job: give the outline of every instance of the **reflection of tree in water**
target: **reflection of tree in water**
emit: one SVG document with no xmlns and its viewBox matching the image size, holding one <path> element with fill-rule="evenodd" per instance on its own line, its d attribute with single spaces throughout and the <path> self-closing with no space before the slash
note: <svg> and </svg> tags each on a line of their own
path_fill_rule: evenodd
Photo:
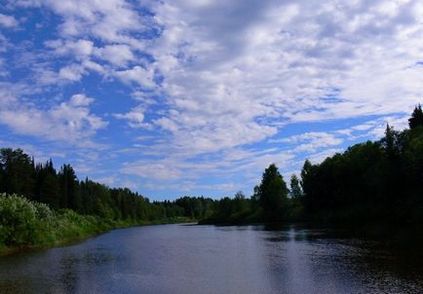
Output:
<svg viewBox="0 0 423 294">
<path fill-rule="evenodd" d="M 4 280 L 0 280 L 0 293 L 5 294 L 22 294 L 26 293 L 25 289 L 22 289 L 22 283 L 27 283 L 27 281 L 22 281 Z M 27 285 L 31 285 L 31 281 L 29 280 Z"/>
<path fill-rule="evenodd" d="M 13 254 L 9 256 L 0 256 L 0 293 L 2 294 L 39 293 L 43 293 L 40 288 L 41 287 L 39 277 L 33 274 L 39 269 L 36 267 L 29 267 L 25 274 L 20 274 L 22 266 L 27 264 L 28 255 L 25 254 L 17 255 Z M 28 256 L 31 257 L 31 254 Z"/>
<path fill-rule="evenodd" d="M 79 278 L 78 276 L 79 274 L 78 263 L 78 258 L 72 255 L 64 255 L 61 260 L 60 263 L 60 274 L 59 281 L 61 282 L 61 286 L 62 286 L 65 293 L 75 293 L 76 291 Z"/>
<path fill-rule="evenodd" d="M 83 280 L 91 279 L 95 279 L 95 275 L 90 274 L 90 271 L 97 268 L 102 265 L 106 264 L 114 260 L 113 256 L 109 252 L 104 251 L 100 248 L 97 248 L 96 251 L 92 252 L 89 251 L 79 256 L 69 255 L 64 255 L 60 263 L 61 270 L 59 279 L 65 293 L 76 293 L 79 287 L 78 286 L 79 284 L 83 284 Z M 84 273 L 84 277 L 80 276 Z"/>
<path fill-rule="evenodd" d="M 349 236 L 340 230 L 322 229 L 307 229 L 303 227 L 291 226 L 286 226 L 273 230 L 267 226 L 263 238 L 264 242 L 263 257 L 266 261 L 266 266 L 269 271 L 268 275 L 273 288 L 283 287 L 293 292 L 301 292 L 310 290 L 314 293 L 328 293 L 332 291 L 336 293 L 350 293 L 353 288 L 355 292 L 372 293 L 376 292 L 391 293 L 419 293 L 418 289 L 423 289 L 423 260 L 421 256 L 421 244 L 410 245 L 407 241 L 408 250 L 393 241 L 388 242 L 386 238 L 381 240 L 374 239 L 370 240 Z M 314 289 L 307 289 L 308 285 Z"/>
</svg>

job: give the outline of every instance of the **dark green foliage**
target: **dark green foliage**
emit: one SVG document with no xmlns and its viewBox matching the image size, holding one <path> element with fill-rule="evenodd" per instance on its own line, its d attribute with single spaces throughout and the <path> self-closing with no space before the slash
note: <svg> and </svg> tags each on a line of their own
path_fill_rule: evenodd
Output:
<svg viewBox="0 0 423 294">
<path fill-rule="evenodd" d="M 40 192 L 40 201 L 44 203 L 48 204 L 53 208 L 58 208 L 59 206 L 60 201 L 59 196 L 59 185 L 57 175 L 54 173 L 46 173 L 43 178 L 42 180 Z"/>
<path fill-rule="evenodd" d="M 28 195 L 28 197 L 33 197 L 34 181 L 34 164 L 32 159 L 20 149 L 13 150 L 9 148 L 0 149 L 0 192 L 13 193 Z"/>
<path fill-rule="evenodd" d="M 262 221 L 261 217 L 262 217 L 261 209 L 257 206 L 257 202 L 251 199 L 246 199 L 242 192 L 237 192 L 233 198 L 225 197 L 219 200 L 215 200 L 212 202 L 211 213 L 209 216 L 201 220 L 200 223 L 205 224 L 242 224 Z"/>
<path fill-rule="evenodd" d="M 264 218 L 269 221 L 274 221 L 283 219 L 286 214 L 287 208 L 287 198 L 288 190 L 284 181 L 275 164 L 271 164 L 268 168 L 266 168 L 263 174 L 261 184 L 257 187 L 255 196 L 258 200 L 260 205 L 263 209 L 264 214 Z"/>
<path fill-rule="evenodd" d="M 327 158 L 318 165 L 306 160 L 301 172 L 301 181 L 294 174 L 291 178 L 289 196 L 287 186 L 274 163 L 265 169 L 260 185 L 254 187 L 254 193 L 249 199 L 240 191 L 233 198 L 225 197 L 219 200 L 202 197 L 193 197 L 185 196 L 173 201 L 151 202 L 146 198 L 125 188 L 112 189 L 106 186 L 89 180 L 79 181 L 70 165 L 64 165 L 57 174 L 51 161 L 34 166 L 34 161 L 21 150 L 0 149 L 0 193 L 19 193 L 29 199 L 43 202 L 54 208 L 71 209 L 80 214 L 97 216 L 103 220 L 137 223 L 147 221 L 186 219 L 202 220 L 202 223 L 242 224 L 256 222 L 269 222 L 285 220 L 311 220 L 356 223 L 382 222 L 389 223 L 423 223 L 423 118 L 420 104 L 414 111 L 410 120 L 410 129 L 399 132 L 387 125 L 384 138 L 376 142 L 369 141 L 349 147 L 346 151 Z M 34 217 L 22 207 L 22 212 L 29 220 Z M 1 220 L 7 226 L 12 226 L 4 216 Z M 27 225 L 17 220 L 16 225 L 21 228 Z M 3 213 L 10 216 L 14 214 L 6 209 Z M 22 229 L 28 233 L 34 228 Z M 17 239 L 29 237 L 16 235 Z"/>
<path fill-rule="evenodd" d="M 0 244 L 3 244 L 7 246 L 16 245 L 31 244 L 35 242 L 37 225 L 37 209 L 31 202 L 24 198 L 13 196 L 8 197 L 4 194 L 0 194 Z"/>
<path fill-rule="evenodd" d="M 292 198 L 301 198 L 303 195 L 302 188 L 301 190 L 300 182 L 298 178 L 294 173 L 291 177 L 290 184 L 290 194 Z"/>
<path fill-rule="evenodd" d="M 182 217 L 194 219 L 204 218 L 211 213 L 212 200 L 201 197 L 185 197 L 172 202 L 158 202 L 152 203 L 146 198 L 126 188 L 112 189 L 106 186 L 89 180 L 79 181 L 72 167 L 66 164 L 62 166 L 59 172 L 56 171 L 51 160 L 35 166 L 33 160 L 21 150 L 0 149 L 0 193 L 13 194 L 18 193 L 29 199 L 44 203 L 53 209 L 71 209 L 81 214 L 88 215 L 94 215 L 103 219 L 114 220 L 123 220 L 133 223 L 148 221 L 169 220 L 174 220 Z"/>
<path fill-rule="evenodd" d="M 214 214 L 204 223 L 245 223 L 258 221 L 291 220 L 303 220 L 324 221 L 362 225 L 372 223 L 395 224 L 407 223 L 416 224 L 423 224 L 423 115 L 420 104 L 414 111 L 410 120 L 410 129 L 399 132 L 387 125 L 384 138 L 376 142 L 369 141 L 349 147 L 346 151 L 327 158 L 319 164 L 313 164 L 306 159 L 301 172 L 301 182 L 295 175 L 291 177 L 290 199 L 286 197 L 286 187 L 276 167 L 272 165 L 265 170 L 261 184 L 254 189 L 254 194 L 251 199 L 246 199 L 246 205 L 242 208 L 237 208 L 235 199 L 225 198 L 217 202 L 214 208 Z"/>
<path fill-rule="evenodd" d="M 380 165 L 380 159 L 384 156 L 379 144 L 368 142 L 363 144 L 359 144 L 349 148 L 344 154 L 338 154 L 325 160 L 320 165 L 312 165 L 308 162 L 305 163 L 301 173 L 304 196 L 304 203 L 307 215 L 312 215 L 322 218 L 329 218 L 342 217 L 349 218 L 351 214 L 360 212 L 359 206 L 371 206 L 367 193 L 384 195 L 386 191 L 381 191 L 377 189 L 378 184 L 374 181 L 377 174 L 385 171 Z M 340 212 L 339 207 L 344 207 L 348 212 Z M 367 217 L 364 214 L 356 217 Z"/>
<path fill-rule="evenodd" d="M 394 130 L 394 128 L 389 126 L 389 124 L 387 124 L 385 132 L 385 137 L 380 140 L 381 144 L 386 154 L 389 158 L 391 160 L 397 159 L 400 154 L 402 146 L 402 134 L 401 134 Z"/>
<path fill-rule="evenodd" d="M 62 166 L 60 171 L 58 175 L 59 176 L 60 194 L 60 208 L 69 208 L 75 210 L 80 210 L 81 208 L 78 185 L 76 174 L 71 166 L 67 164 Z"/>
<path fill-rule="evenodd" d="M 276 166 L 272 164 L 264 171 L 261 183 L 254 188 L 254 195 L 249 199 L 240 191 L 235 194 L 234 198 L 225 197 L 214 202 L 211 216 L 210 216 L 199 223 L 230 224 L 240 224 L 264 222 L 272 222 L 290 219 L 298 219 L 302 214 L 301 197 L 293 199 L 287 198 L 288 190 L 285 183 Z"/>
<path fill-rule="evenodd" d="M 415 129 L 415 128 L 423 126 L 423 113 L 420 103 L 414 110 L 409 121 L 409 125 L 410 129 Z"/>
<path fill-rule="evenodd" d="M 316 165 L 306 162 L 302 171 L 302 184 L 305 195 L 304 202 L 307 216 L 312 219 L 353 223 L 383 222 L 388 223 L 423 223 L 423 217 L 423 128 L 418 127 L 417 119 L 421 110 L 417 109 L 410 120 L 411 129 L 398 132 L 388 125 L 386 129 L 384 138 L 377 142 L 369 142 L 355 145 L 349 148 L 342 154 L 337 154 Z"/>
<path fill-rule="evenodd" d="M 193 197 L 185 196 L 175 200 L 175 204 L 180 207 L 184 210 L 184 216 L 189 217 L 193 219 L 202 219 L 207 217 L 210 215 L 212 206 L 213 204 L 213 200 L 209 198 L 199 197 Z"/>
<path fill-rule="evenodd" d="M 0 194 L 0 254 L 7 252 L 7 248 L 13 248 L 39 246 L 51 246 L 81 238 L 116 227 L 130 225 L 135 223 L 120 221 L 116 221 L 100 218 L 97 216 L 85 216 L 78 214 L 73 211 L 68 209 L 64 209 L 57 211 L 51 209 L 46 205 L 42 203 L 31 201 L 24 197 L 15 195 Z"/>
</svg>

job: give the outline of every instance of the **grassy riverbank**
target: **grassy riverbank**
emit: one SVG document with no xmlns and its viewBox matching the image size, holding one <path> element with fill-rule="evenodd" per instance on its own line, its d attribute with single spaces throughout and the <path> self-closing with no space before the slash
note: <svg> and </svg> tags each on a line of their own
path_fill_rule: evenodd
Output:
<svg viewBox="0 0 423 294">
<path fill-rule="evenodd" d="M 184 222 L 189 221 L 188 219 L 176 218 L 153 221 L 123 220 L 104 219 L 97 216 L 85 215 L 81 215 L 69 209 L 65 209 L 56 211 L 51 209 L 45 204 L 29 200 L 22 196 L 0 194 L 0 255 L 3 255 L 23 250 L 34 248 L 45 248 L 57 246 L 80 240 L 113 229 L 139 225 Z"/>
</svg>

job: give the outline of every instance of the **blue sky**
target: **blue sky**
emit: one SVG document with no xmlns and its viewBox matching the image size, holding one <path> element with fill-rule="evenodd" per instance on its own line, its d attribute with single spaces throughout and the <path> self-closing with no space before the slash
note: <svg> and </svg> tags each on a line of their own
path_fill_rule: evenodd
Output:
<svg viewBox="0 0 423 294">
<path fill-rule="evenodd" d="M 88 177 L 111 186 L 127 186 L 152 199 L 173 199 L 182 195 L 204 195 L 218 198 L 242 190 L 249 196 L 267 164 L 276 163 L 286 178 L 299 171 L 306 157 L 315 163 L 357 142 L 380 138 L 387 122 L 399 129 L 406 127 L 408 115 L 417 103 L 422 102 L 423 78 L 423 2 L 417 1 L 248 1 L 175 0 L 171 1 L 79 0 L 2 0 L 0 5 L 0 146 L 21 148 L 41 162 L 51 157 L 56 165 L 72 163 L 80 178 Z"/>
</svg>

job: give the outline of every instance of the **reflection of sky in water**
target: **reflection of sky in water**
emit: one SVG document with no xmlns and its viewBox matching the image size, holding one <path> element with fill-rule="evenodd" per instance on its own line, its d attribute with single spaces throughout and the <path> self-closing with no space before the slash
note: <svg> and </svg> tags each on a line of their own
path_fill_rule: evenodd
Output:
<svg viewBox="0 0 423 294">
<path fill-rule="evenodd" d="M 77 245 L 0 258 L 0 293 L 230 293 L 350 293 L 405 292 L 414 293 L 423 288 L 423 271 L 421 262 L 409 263 L 407 259 L 379 248 L 379 243 L 355 239 L 337 238 L 323 230 L 312 230 L 296 227 L 286 227 L 275 230 L 261 226 L 230 227 L 165 225 L 116 230 Z"/>
</svg>

